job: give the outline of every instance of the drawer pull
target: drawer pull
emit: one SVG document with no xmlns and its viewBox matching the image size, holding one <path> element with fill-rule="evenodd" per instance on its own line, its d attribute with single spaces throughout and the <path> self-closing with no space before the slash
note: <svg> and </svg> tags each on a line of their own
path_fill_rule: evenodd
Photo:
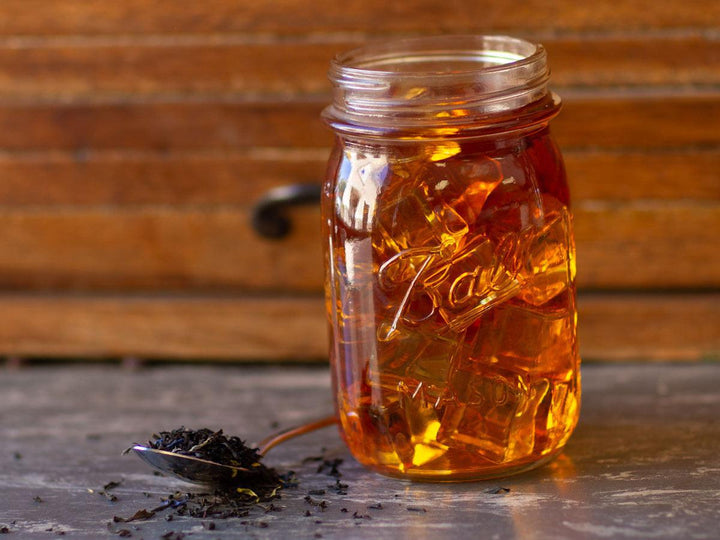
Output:
<svg viewBox="0 0 720 540">
<path fill-rule="evenodd" d="M 321 184 L 290 184 L 270 190 L 255 206 L 252 213 L 252 227 L 260 236 L 271 239 L 281 239 L 287 236 L 292 228 L 292 223 L 286 211 L 287 207 L 302 205 L 319 204 L 321 192 Z"/>
</svg>

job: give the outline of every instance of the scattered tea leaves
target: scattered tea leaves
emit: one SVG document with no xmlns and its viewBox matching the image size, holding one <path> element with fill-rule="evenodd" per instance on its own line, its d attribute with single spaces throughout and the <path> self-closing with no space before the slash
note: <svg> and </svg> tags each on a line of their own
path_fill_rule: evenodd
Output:
<svg viewBox="0 0 720 540">
<path fill-rule="evenodd" d="M 250 468 L 261 459 L 257 449 L 248 447 L 239 437 L 227 437 L 223 434 L 223 430 L 213 431 L 206 428 L 195 430 L 180 428 L 168 432 L 163 431 L 158 434 L 154 434 L 149 444 L 151 448 L 195 457 L 215 462 L 239 467 Z"/>
<path fill-rule="evenodd" d="M 137 511 L 134 515 L 129 518 L 124 518 L 117 516 L 112 517 L 115 523 L 123 522 L 121 523 L 151 519 L 155 515 L 156 511 L 149 511 L 145 509 L 142 509 Z"/>
<path fill-rule="evenodd" d="M 260 521 L 242 521 L 239 523 L 246 526 L 250 526 L 258 528 L 266 528 L 270 525 L 266 522 Z"/>
<path fill-rule="evenodd" d="M 336 480 L 335 484 L 328 485 L 328 488 L 330 488 L 338 495 L 347 495 L 347 492 L 348 484 L 340 482 L 339 478 L 336 478 Z"/>
<path fill-rule="evenodd" d="M 510 488 L 500 487 L 496 487 L 498 488 L 492 488 L 486 491 L 486 493 L 491 494 L 503 494 L 511 492 Z"/>
<path fill-rule="evenodd" d="M 160 536 L 161 539 L 166 540 L 182 540 L 184 539 L 186 535 L 185 534 L 181 532 L 170 531 Z"/>
<path fill-rule="evenodd" d="M 366 514 L 361 514 L 356 511 L 355 510 L 352 517 L 359 520 L 362 519 L 371 520 L 372 518 L 370 515 Z"/>
<path fill-rule="evenodd" d="M 113 502 L 117 502 L 118 498 L 118 497 L 113 494 L 109 493 L 104 490 L 99 490 L 101 491 L 97 491 L 98 495 L 105 497 L 108 501 Z"/>
<path fill-rule="evenodd" d="M 323 511 L 327 508 L 328 504 L 327 501 L 323 500 L 319 500 L 313 499 L 310 495 L 306 495 L 304 499 L 306 503 L 307 503 L 316 507 Z"/>
<path fill-rule="evenodd" d="M 338 478 L 342 476 L 338 469 L 339 465 L 343 463 L 343 459 L 339 458 L 336 458 L 332 460 L 324 460 L 322 464 L 319 465 L 317 469 L 317 473 L 324 472 L 330 476 Z"/>
<path fill-rule="evenodd" d="M 226 489 L 230 487 L 247 490 L 244 494 L 250 495 L 260 500 L 274 496 L 275 491 L 283 486 L 283 480 L 275 470 L 267 467 L 259 461 L 263 458 L 259 453 L 258 449 L 247 446 L 243 440 L 236 436 L 227 437 L 223 434 L 223 430 L 213 431 L 206 428 L 194 430 L 182 427 L 169 431 L 163 431 L 158 434 L 154 434 L 148 444 L 150 448 L 201 459 L 224 465 L 247 469 L 252 472 L 240 475 L 236 478 L 227 481 Z"/>
</svg>

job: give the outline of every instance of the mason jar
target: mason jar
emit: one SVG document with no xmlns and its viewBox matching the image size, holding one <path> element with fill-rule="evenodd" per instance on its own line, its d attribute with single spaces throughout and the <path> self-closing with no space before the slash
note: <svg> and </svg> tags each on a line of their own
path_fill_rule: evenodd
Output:
<svg viewBox="0 0 720 540">
<path fill-rule="evenodd" d="M 343 437 L 357 461 L 383 474 L 418 480 L 451 481 L 480 479 L 520 472 L 548 461 L 563 448 L 579 417 L 580 379 L 576 329 L 575 255 L 568 187 L 561 156 L 548 127 L 560 108 L 560 99 L 548 89 L 549 71 L 543 46 L 505 36 L 438 36 L 372 44 L 336 57 L 329 68 L 334 98 L 322 115 L 336 135 L 322 194 L 327 310 L 331 335 L 330 357 L 336 407 Z"/>
</svg>

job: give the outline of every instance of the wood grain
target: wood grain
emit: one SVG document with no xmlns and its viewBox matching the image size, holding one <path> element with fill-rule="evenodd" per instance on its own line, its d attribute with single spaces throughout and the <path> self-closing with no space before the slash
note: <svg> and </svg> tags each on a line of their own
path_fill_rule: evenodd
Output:
<svg viewBox="0 0 720 540">
<path fill-rule="evenodd" d="M 236 359 L 309 360 L 327 358 L 327 340 L 324 304 L 319 298 L 305 299 L 282 298 L 276 299 L 204 297 L 196 298 L 152 297 L 33 297 L 10 295 L 0 298 L 3 323 L 0 327 L 0 354 L 60 357 L 111 357 L 134 356 L 145 358 Z"/>
<path fill-rule="evenodd" d="M 78 154 L 65 151 L 0 153 L 0 207 L 56 206 L 67 207 L 151 205 L 188 206 L 236 205 L 247 207 L 254 204 L 270 189 L 292 183 L 318 183 L 322 181 L 329 149 L 264 149 L 201 152 L 95 151 Z M 720 201 L 720 148 L 699 149 L 687 148 L 662 152 L 642 151 L 565 150 L 564 154 L 574 205 L 592 200 L 618 201 L 647 200 L 689 200 Z"/>
<path fill-rule="evenodd" d="M 281 103 L 235 99 L 222 102 L 210 101 L 95 103 L 0 104 L 0 148 L 10 151 L 65 150 L 133 149 L 158 151 L 212 149 L 230 150 L 260 146 L 317 148 L 330 146 L 332 134 L 320 121 L 319 115 L 328 100 L 319 98 L 311 101 Z M 564 109 L 553 123 L 558 142 L 566 148 L 676 148 L 686 146 L 720 146 L 720 131 L 715 120 L 720 117 L 720 91 L 692 92 L 655 92 L 644 94 L 635 92 L 613 91 L 594 94 L 565 94 Z"/>
<path fill-rule="evenodd" d="M 720 148 L 690 149 L 675 149 L 658 152 L 630 151 L 564 151 L 564 157 L 573 200 L 579 204 L 588 200 L 624 201 L 641 200 L 689 200 L 720 201 Z"/>
<path fill-rule="evenodd" d="M 457 0 L 441 3 L 430 0 L 411 0 L 404 2 L 387 2 L 379 0 L 352 1 L 339 3 L 333 0 L 272 0 L 265 2 L 232 2 L 228 0 L 206 0 L 202 2 L 178 2 L 173 0 L 105 2 L 96 0 L 4 0 L 0 4 L 0 33 L 7 35 L 182 33 L 263 32 L 286 34 L 298 34 L 332 32 L 356 32 L 381 34 L 391 32 L 479 32 L 491 30 L 518 31 L 538 30 L 595 31 L 599 29 L 632 30 L 651 28 L 713 28 L 720 19 L 720 10 L 715 0 L 687 0 L 682 3 L 666 1 L 649 3 L 644 0 L 601 1 L 590 4 L 567 0 L 560 0 L 550 3 L 540 0 L 529 0 L 509 5 L 488 0 L 469 1 Z"/>
<path fill-rule="evenodd" d="M 528 0 L 510 6 L 489 0 L 405 1 L 271 0 L 267 2 L 144 0 L 3 0 L 0 5 L 0 286 L 0 354 L 63 356 L 120 356 L 300 359 L 324 357 L 325 346 L 320 293 L 322 278 L 318 208 L 293 211 L 294 233 L 280 243 L 261 239 L 249 227 L 251 207 L 271 188 L 294 182 L 320 182 L 333 136 L 318 117 L 329 100 L 328 62 L 334 54 L 370 40 L 442 33 L 505 33 L 543 42 L 548 50 L 555 88 L 563 96 L 564 108 L 552 126 L 567 162 L 576 218 L 583 349 L 585 357 L 603 359 L 697 359 L 718 357 L 720 261 L 716 237 L 720 224 L 720 3 L 715 0 L 589 2 Z M 278 327 L 289 336 L 278 341 Z"/>
<path fill-rule="evenodd" d="M 607 295 L 589 294 L 579 296 L 579 335 L 581 352 L 585 360 L 715 360 L 720 360 L 720 294 L 716 292 L 701 294 Z"/>
<path fill-rule="evenodd" d="M 250 212 L 231 208 L 182 210 L 166 207 L 150 207 L 118 212 L 103 209 L 17 212 L 8 211 L 0 214 L 0 229 L 6 227 L 0 238 L 0 283 L 4 289 L 65 288 L 83 290 L 101 289 L 110 290 L 219 290 L 230 289 L 278 291 L 320 290 L 322 279 L 319 211 L 315 209 L 297 210 L 291 235 L 282 241 L 264 240 L 250 229 Z"/>
<path fill-rule="evenodd" d="M 349 42 L 296 40 L 269 42 L 265 39 L 256 40 L 208 37 L 204 39 L 175 38 L 129 41 L 125 39 L 89 38 L 33 40 L 26 44 L 5 43 L 0 38 L 0 99 L 70 99 L 107 97 L 155 95 L 216 95 L 221 97 L 234 94 L 290 96 L 326 94 L 330 87 L 326 74 L 331 58 L 337 53 L 359 46 L 363 40 Z M 619 85 L 701 85 L 720 84 L 720 42 L 699 35 L 588 38 L 542 39 L 548 51 L 554 85 L 584 87 Z"/>
<path fill-rule="evenodd" d="M 600 147 L 611 148 L 647 148 L 670 149 L 685 146 L 717 146 L 720 141 L 717 118 L 720 118 L 720 93 L 713 90 L 696 96 L 692 91 L 674 93 L 660 89 L 643 93 L 607 93 L 601 92 L 596 95 L 564 95 L 564 109 L 554 122 L 553 127 L 559 143 L 566 148 Z"/>
<path fill-rule="evenodd" d="M 191 297 L 1 295 L 0 300 L 0 355 L 100 358 L 119 357 L 249 360 L 318 360 L 327 358 L 326 323 L 323 300 L 319 297 L 297 298 Z M 720 294 L 643 295 L 613 296 L 588 294 L 579 298 L 579 325 L 581 354 L 585 360 L 706 360 L 720 358 Z"/>
<path fill-rule="evenodd" d="M 318 208 L 297 209 L 293 214 L 294 231 L 283 241 L 264 240 L 251 230 L 249 210 L 243 208 L 187 209 L 167 207 L 137 207 L 119 211 L 110 208 L 7 211 L 0 213 L 0 285 L 3 289 L 150 290 L 169 291 L 190 290 L 313 291 L 320 291 L 322 286 L 322 263 Z M 710 248 L 716 241 L 716 233 L 720 228 L 720 204 L 616 204 L 592 203 L 575 209 L 575 225 L 578 255 L 578 282 L 580 287 L 598 289 L 720 287 L 720 252 Z"/>
<path fill-rule="evenodd" d="M 0 206 L 24 207 L 29 206 L 65 206 L 69 207 L 151 205 L 172 206 L 253 205 L 272 188 L 295 183 L 320 183 L 324 176 L 329 149 L 308 150 L 278 149 L 252 149 L 247 151 L 193 152 L 154 152 L 110 151 L 92 152 L 81 155 L 65 152 L 17 153 L 0 155 Z"/>
<path fill-rule="evenodd" d="M 575 234 L 578 252 L 578 282 L 582 287 L 605 288 L 691 288 L 695 287 L 720 288 L 720 259 L 709 246 L 717 243 L 717 232 L 720 228 L 720 207 L 717 203 L 704 205 L 686 205 L 674 203 L 651 203 L 633 203 L 627 206 L 615 203 L 598 203 L 585 205 L 575 210 Z"/>
</svg>

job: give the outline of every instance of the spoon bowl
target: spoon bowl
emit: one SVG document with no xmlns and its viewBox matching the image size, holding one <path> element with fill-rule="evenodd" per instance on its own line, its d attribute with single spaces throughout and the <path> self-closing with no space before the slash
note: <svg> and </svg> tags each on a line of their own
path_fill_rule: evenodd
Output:
<svg viewBox="0 0 720 540">
<path fill-rule="evenodd" d="M 249 469 L 222 464 L 198 458 L 193 456 L 183 455 L 139 445 L 135 445 L 130 449 L 144 461 L 157 470 L 188 482 L 209 485 L 218 485 L 239 482 L 246 478 L 250 478 L 257 474 Z"/>
<path fill-rule="evenodd" d="M 135 454 L 152 467 L 161 472 L 191 483 L 210 485 L 240 484 L 244 481 L 259 480 L 263 472 L 261 467 L 256 470 L 219 463 L 187 455 L 167 451 L 136 444 L 130 448 Z M 335 416 L 330 416 L 300 426 L 287 429 L 274 434 L 261 441 L 258 446 L 258 454 L 263 457 L 271 448 L 289 439 L 337 423 Z"/>
</svg>

